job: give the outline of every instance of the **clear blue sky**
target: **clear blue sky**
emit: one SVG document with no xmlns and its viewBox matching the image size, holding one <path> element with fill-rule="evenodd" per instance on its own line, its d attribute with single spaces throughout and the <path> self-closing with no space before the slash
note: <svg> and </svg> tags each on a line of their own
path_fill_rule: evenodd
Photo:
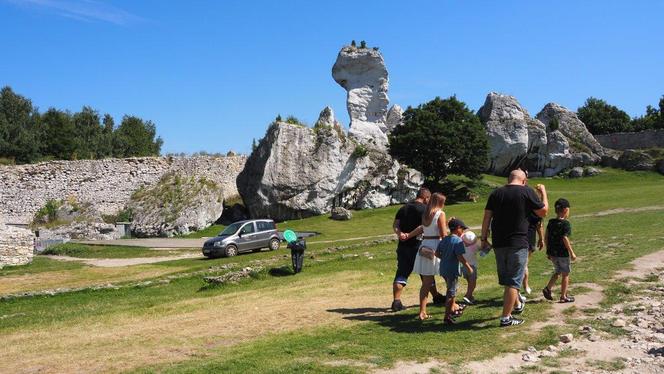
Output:
<svg viewBox="0 0 664 374">
<path fill-rule="evenodd" d="M 589 96 L 600 97 L 634 115 L 643 114 L 647 104 L 655 105 L 664 91 L 664 1 L 405 1 L 184 1 L 36 0 L 0 0 L 0 86 L 8 85 L 43 110 L 52 107 L 77 111 L 85 104 L 119 119 L 126 112 L 155 122 L 164 142 L 162 152 L 228 151 L 249 152 L 252 138 L 262 138 L 268 124 L 278 114 L 293 114 L 311 124 L 324 106 L 331 105 L 345 126 L 348 122 L 344 90 L 331 79 L 331 69 L 339 48 L 355 39 L 381 48 L 390 74 L 390 100 L 402 106 L 417 105 L 438 96 L 456 95 L 477 111 L 490 90 L 514 95 L 534 115 L 551 100 L 574 110 Z"/>
</svg>

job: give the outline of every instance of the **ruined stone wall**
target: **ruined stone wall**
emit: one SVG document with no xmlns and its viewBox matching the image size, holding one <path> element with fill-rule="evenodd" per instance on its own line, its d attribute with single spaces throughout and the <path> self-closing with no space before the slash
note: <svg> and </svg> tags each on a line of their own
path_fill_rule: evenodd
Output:
<svg viewBox="0 0 664 374">
<path fill-rule="evenodd" d="M 34 240 L 34 236 L 32 232 L 28 230 L 4 225 L 0 221 L 0 268 L 6 266 L 23 265 L 31 262 L 33 257 Z"/>
<path fill-rule="evenodd" d="M 222 187 L 226 198 L 239 195 L 236 186 L 236 177 L 243 170 L 247 156 L 214 157 L 208 156 L 199 157 L 155 157 L 116 159 L 44 162 L 38 164 L 11 166 L 0 166 L 0 212 L 6 223 L 30 223 L 34 215 L 49 199 L 62 199 L 71 196 L 82 202 L 87 201 L 92 203 L 104 214 L 114 214 L 123 208 L 133 192 L 141 187 L 155 184 L 163 174 L 170 172 L 175 172 L 209 178 Z"/>
<path fill-rule="evenodd" d="M 600 144 L 604 147 L 618 150 L 635 149 L 658 148 L 664 148 L 664 130 L 647 130 L 639 132 L 619 133 L 601 135 L 595 135 L 595 137 Z"/>
</svg>

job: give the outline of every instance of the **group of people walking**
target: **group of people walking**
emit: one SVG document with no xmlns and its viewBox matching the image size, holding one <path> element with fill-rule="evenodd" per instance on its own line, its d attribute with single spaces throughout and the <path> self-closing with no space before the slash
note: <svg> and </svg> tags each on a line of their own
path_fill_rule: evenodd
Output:
<svg viewBox="0 0 664 374">
<path fill-rule="evenodd" d="M 393 300 L 391 309 L 395 311 L 405 309 L 400 297 L 412 271 L 419 274 L 422 281 L 419 294 L 419 317 L 422 321 L 431 317 L 427 312 L 428 296 L 432 295 L 434 304 L 445 304 L 444 324 L 453 324 L 467 306 L 476 304 L 474 293 L 477 283 L 478 262 L 477 255 L 484 256 L 492 247 L 495 254 L 499 284 L 504 287 L 503 298 L 503 307 L 500 323 L 503 327 L 522 324 L 524 320 L 513 316 L 524 312 L 526 298 L 519 292 L 523 289 L 527 294 L 531 293 L 528 276 L 528 258 L 537 249 L 542 249 L 546 242 L 547 256 L 554 266 L 554 272 L 549 282 L 542 292 L 546 299 L 552 300 L 552 289 L 562 275 L 560 302 L 573 302 L 574 298 L 568 294 L 571 260 L 577 259 L 570 242 L 571 226 L 568 221 L 570 205 L 566 199 L 560 199 L 555 202 L 556 218 L 550 220 L 544 233 L 542 220 L 550 210 L 545 185 L 539 184 L 533 189 L 527 185 L 527 173 L 519 169 L 511 172 L 506 185 L 495 190 L 490 194 L 485 208 L 480 239 L 460 218 L 452 218 L 448 220 L 444 211 L 446 197 L 440 193 L 432 193 L 426 188 L 420 188 L 416 200 L 401 207 L 395 217 L 393 228 L 399 239 L 397 250 L 397 269 L 393 285 Z M 459 277 L 465 278 L 468 283 L 465 295 L 457 302 L 457 292 Z M 446 293 L 442 296 L 434 278 L 439 274 L 445 281 Z"/>
</svg>

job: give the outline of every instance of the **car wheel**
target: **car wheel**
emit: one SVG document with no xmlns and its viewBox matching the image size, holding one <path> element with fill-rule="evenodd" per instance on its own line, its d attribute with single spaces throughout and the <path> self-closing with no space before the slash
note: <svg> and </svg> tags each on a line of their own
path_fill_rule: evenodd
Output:
<svg viewBox="0 0 664 374">
<path fill-rule="evenodd" d="M 238 254 L 238 251 L 236 246 L 234 245 L 228 245 L 225 250 L 225 257 L 232 257 Z"/>
<path fill-rule="evenodd" d="M 275 238 L 274 238 L 270 240 L 269 244 L 269 248 L 271 251 L 279 249 L 280 245 L 280 240 Z"/>
</svg>

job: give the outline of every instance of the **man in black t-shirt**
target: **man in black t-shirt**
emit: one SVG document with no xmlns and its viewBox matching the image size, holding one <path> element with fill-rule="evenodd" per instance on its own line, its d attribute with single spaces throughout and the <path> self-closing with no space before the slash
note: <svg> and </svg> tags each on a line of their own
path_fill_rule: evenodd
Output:
<svg viewBox="0 0 664 374">
<path fill-rule="evenodd" d="M 431 193 L 426 187 L 421 187 L 415 200 L 402 206 L 397 213 L 393 225 L 393 229 L 399 240 L 396 252 L 397 254 L 397 268 L 393 284 L 393 300 L 391 308 L 394 312 L 405 309 L 400 299 L 403 288 L 407 285 L 407 281 L 409 276 L 412 272 L 415 260 L 421 241 L 420 239 L 416 237 L 406 240 L 407 234 L 413 231 L 422 224 L 422 218 L 426 209 L 426 205 L 430 199 Z M 440 302 L 442 297 L 437 291 L 434 286 L 431 291 L 434 296 L 434 302 Z"/>
<path fill-rule="evenodd" d="M 486 204 L 482 230 L 482 248 L 489 248 L 488 237 L 490 231 L 492 235 L 492 245 L 495 251 L 499 282 L 504 288 L 503 312 L 501 319 L 501 326 L 508 326 L 522 324 L 523 320 L 512 317 L 512 313 L 517 314 L 523 311 L 525 304 L 519 300 L 519 290 L 521 286 L 528 253 L 528 213 L 533 212 L 540 217 L 544 217 L 548 210 L 548 201 L 545 187 L 540 184 L 536 186 L 543 196 L 542 202 L 531 188 L 526 186 L 527 176 L 522 170 L 518 169 L 510 173 L 507 185 L 499 188 L 492 192 Z"/>
</svg>

